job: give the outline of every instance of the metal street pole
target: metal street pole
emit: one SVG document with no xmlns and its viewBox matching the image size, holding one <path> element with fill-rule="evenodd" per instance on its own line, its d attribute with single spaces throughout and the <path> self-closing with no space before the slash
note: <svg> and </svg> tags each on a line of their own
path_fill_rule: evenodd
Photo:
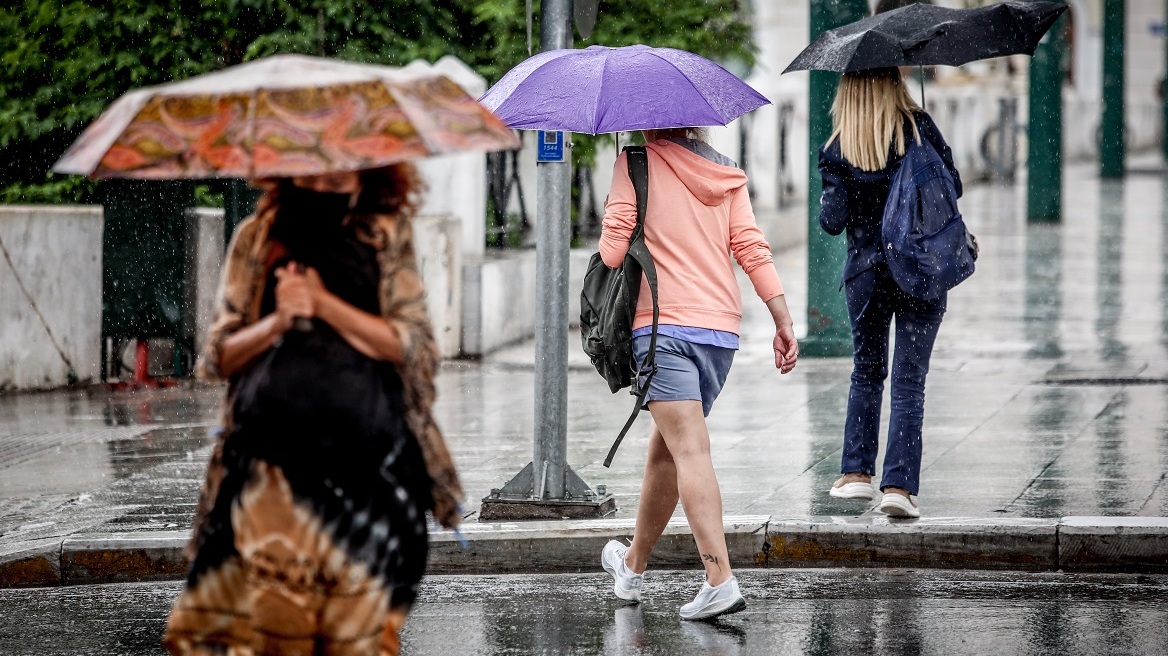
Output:
<svg viewBox="0 0 1168 656">
<path fill-rule="evenodd" d="M 800 345 L 801 354 L 810 357 L 842 357 L 852 354 L 852 342 L 845 300 L 838 288 L 838 281 L 846 256 L 846 243 L 844 239 L 826 234 L 818 223 L 822 183 L 818 173 L 818 149 L 829 137 L 832 129 L 830 108 L 840 75 L 831 72 L 811 71 L 810 75 L 808 205 L 808 336 Z M 868 16 L 868 0 L 810 0 L 810 36 L 812 40 L 822 32 Z"/>
<path fill-rule="evenodd" d="M 1165 1 L 1165 24 L 1164 37 L 1165 47 L 1164 51 L 1165 77 L 1161 83 L 1160 89 L 1162 108 L 1162 147 L 1163 157 L 1168 161 L 1168 0 Z"/>
<path fill-rule="evenodd" d="M 1125 123 L 1124 114 L 1124 47 L 1125 25 L 1125 0 L 1104 0 L 1102 113 L 1100 125 L 1099 153 L 1100 175 L 1104 178 L 1121 178 L 1124 173 L 1125 147 L 1124 134 Z"/>
<path fill-rule="evenodd" d="M 1061 17 L 1040 42 L 1030 62 L 1030 82 L 1028 142 L 1029 146 L 1027 188 L 1027 219 L 1031 222 L 1059 222 L 1061 218 L 1062 148 L 1062 93 L 1064 42 L 1063 33 L 1065 17 Z"/>
<path fill-rule="evenodd" d="M 482 500 L 480 515 L 481 519 L 522 519 L 602 516 L 615 510 L 615 500 L 600 487 L 596 494 L 567 464 L 567 349 L 570 223 L 571 163 L 566 134 L 547 133 L 553 139 L 559 139 L 560 161 L 539 161 L 537 165 L 536 287 L 534 444 L 532 461 L 508 483 Z M 542 0 L 540 12 L 540 51 L 572 48 L 573 0 Z M 536 146 L 543 149 L 544 140 Z"/>
</svg>

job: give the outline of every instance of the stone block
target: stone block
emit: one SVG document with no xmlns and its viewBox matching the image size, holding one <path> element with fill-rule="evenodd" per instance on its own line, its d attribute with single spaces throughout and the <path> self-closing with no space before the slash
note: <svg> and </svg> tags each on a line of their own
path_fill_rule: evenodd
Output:
<svg viewBox="0 0 1168 656">
<path fill-rule="evenodd" d="M 808 519 L 772 519 L 767 526 L 766 543 L 756 559 L 755 565 L 768 567 L 853 566 L 951 567 L 989 569 L 1053 569 L 1057 562 L 1056 520 L 1013 518 L 927 518 L 909 521 L 866 517 L 815 517 Z"/>
<path fill-rule="evenodd" d="M 0 549 L 0 588 L 53 586 L 61 584 L 61 538 L 45 538 L 4 544 Z"/>
<path fill-rule="evenodd" d="M 1109 517 L 1067 516 L 1059 524 L 1059 566 L 1065 570 L 1145 572 L 1168 572 L 1168 517 Z"/>
<path fill-rule="evenodd" d="M 469 523 L 462 529 L 468 544 L 464 548 L 450 530 L 432 534 L 428 570 L 431 574 L 575 573 L 601 571 L 599 559 L 602 547 L 610 540 L 630 538 L 633 531 L 634 519 L 542 521 L 499 523 Z M 663 569 L 701 569 L 701 564 L 690 530 L 684 518 L 674 518 L 667 526 L 653 553 L 653 567 Z M 766 516 L 728 516 L 724 521 L 730 560 L 740 566 L 749 564 L 763 546 Z"/>
<path fill-rule="evenodd" d="M 181 579 L 186 575 L 187 563 L 182 552 L 190 534 L 185 531 L 168 531 L 166 532 L 91 534 L 64 540 L 61 550 L 61 580 L 66 585 Z"/>
</svg>

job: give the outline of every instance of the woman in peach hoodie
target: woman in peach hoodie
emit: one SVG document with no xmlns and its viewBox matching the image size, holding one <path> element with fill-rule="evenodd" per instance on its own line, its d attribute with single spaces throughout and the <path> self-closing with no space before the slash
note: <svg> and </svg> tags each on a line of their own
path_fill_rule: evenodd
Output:
<svg viewBox="0 0 1168 656">
<path fill-rule="evenodd" d="M 798 348 L 782 288 L 766 238 L 756 225 L 746 186 L 747 177 L 734 163 L 709 146 L 696 128 L 645 131 L 650 186 L 645 219 L 645 241 L 657 269 L 660 318 L 655 358 L 658 370 L 644 399 L 653 421 L 634 534 L 630 546 L 611 540 L 602 551 L 602 565 L 614 578 L 614 594 L 627 601 L 640 601 L 643 576 L 649 556 L 680 499 L 705 569 L 705 582 L 694 601 L 681 607 L 682 619 L 699 620 L 741 610 L 746 606 L 729 563 L 723 527 L 721 497 L 710 454 L 710 439 L 705 420 L 724 383 L 738 345 L 741 301 L 731 258 L 747 273 L 759 298 L 766 304 L 777 326 L 773 343 L 776 367 L 785 375 L 795 367 Z M 611 191 L 606 204 L 599 250 L 605 263 L 614 268 L 622 264 L 636 223 L 635 193 L 623 153 L 615 165 Z M 633 325 L 633 349 L 639 363 L 646 357 L 652 321 L 652 299 L 644 280 Z"/>
</svg>

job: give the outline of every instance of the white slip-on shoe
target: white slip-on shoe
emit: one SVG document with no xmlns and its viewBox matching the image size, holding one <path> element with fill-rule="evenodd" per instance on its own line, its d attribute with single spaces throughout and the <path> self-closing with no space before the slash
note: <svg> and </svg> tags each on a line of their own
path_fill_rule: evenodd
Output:
<svg viewBox="0 0 1168 656">
<path fill-rule="evenodd" d="M 746 603 L 740 592 L 736 578 L 732 576 L 726 581 L 714 588 L 704 581 L 701 589 L 693 601 L 682 606 L 680 610 L 681 618 L 685 620 L 703 620 L 740 611 L 746 607 Z"/>
<path fill-rule="evenodd" d="M 871 500 L 875 498 L 876 494 L 876 490 L 873 484 L 869 482 L 854 481 L 838 487 L 834 485 L 829 489 L 829 495 L 837 498 Z"/>
<path fill-rule="evenodd" d="M 903 518 L 920 518 L 920 509 L 910 498 L 900 494 L 892 492 L 884 494 L 880 503 L 877 509 L 890 517 Z"/>
<path fill-rule="evenodd" d="M 643 575 L 633 573 L 624 562 L 628 547 L 616 540 L 610 540 L 602 550 L 601 563 L 604 570 L 614 577 L 614 594 L 619 598 L 627 601 L 640 602 L 643 582 Z"/>
</svg>

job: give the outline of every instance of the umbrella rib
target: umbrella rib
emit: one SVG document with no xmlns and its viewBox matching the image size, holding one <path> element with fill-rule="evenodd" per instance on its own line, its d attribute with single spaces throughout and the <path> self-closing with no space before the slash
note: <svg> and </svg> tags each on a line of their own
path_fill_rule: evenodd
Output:
<svg viewBox="0 0 1168 656">
<path fill-rule="evenodd" d="M 672 62 L 654 52 L 648 52 L 675 69 L 691 86 L 697 94 L 703 101 L 714 115 L 720 119 L 721 115 L 712 105 L 705 95 L 689 77 L 686 73 L 679 68 Z M 667 126 L 670 127 L 702 127 L 700 126 Z M 725 126 L 728 122 L 719 124 Z"/>
<path fill-rule="evenodd" d="M 601 103 L 601 98 L 603 94 L 605 73 L 606 73 L 609 60 L 607 52 L 604 56 L 602 65 L 596 90 L 596 97 L 592 119 L 590 127 L 592 128 L 591 134 L 595 135 L 599 133 L 600 125 L 598 119 L 598 115 L 600 111 Z"/>
</svg>

